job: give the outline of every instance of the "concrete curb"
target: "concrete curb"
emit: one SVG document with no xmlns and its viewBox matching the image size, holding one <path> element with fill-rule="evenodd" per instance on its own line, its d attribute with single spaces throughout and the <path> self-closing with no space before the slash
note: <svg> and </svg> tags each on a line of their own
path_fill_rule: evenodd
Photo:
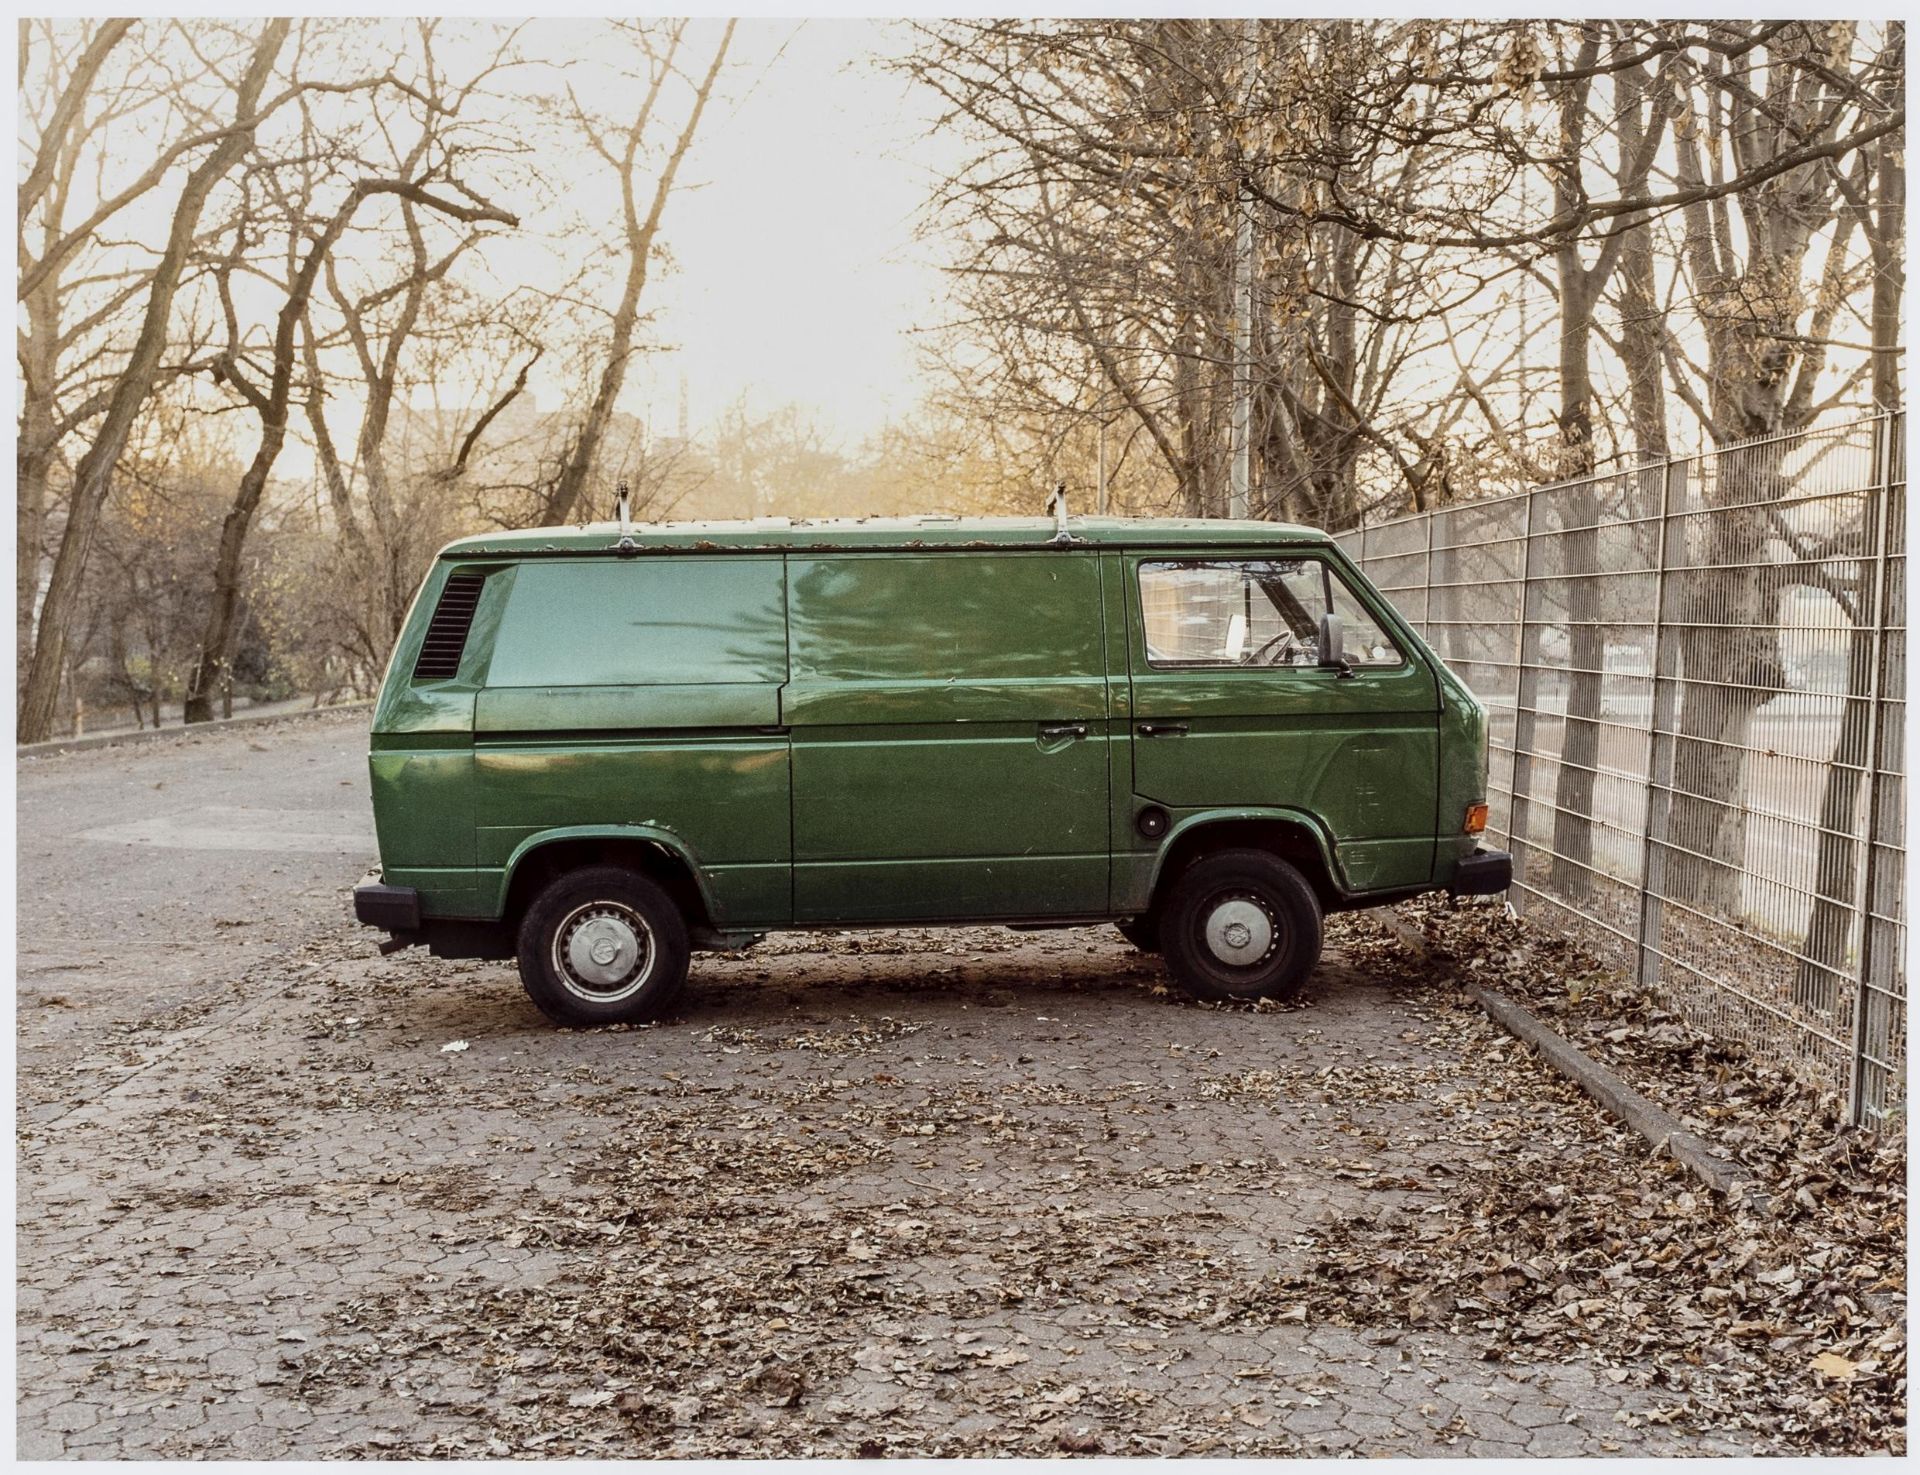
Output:
<svg viewBox="0 0 1920 1475">
<path fill-rule="evenodd" d="M 1617 1074 L 1576 1047 L 1521 1006 L 1497 992 L 1465 980 L 1457 980 L 1500 1028 L 1535 1050 L 1556 1072 L 1577 1086 L 1597 1104 L 1645 1139 L 1657 1154 L 1671 1155 L 1714 1193 L 1761 1214 L 1768 1213 L 1768 1202 L 1734 1162 L 1716 1153 L 1706 1141 L 1683 1126 L 1679 1120 L 1628 1085 Z M 1379 919 L 1398 939 L 1431 961 L 1435 954 L 1418 931 L 1399 918 L 1382 911 Z"/>
<path fill-rule="evenodd" d="M 371 698 L 314 708 L 273 713 L 243 715 L 204 723 L 90 735 L 16 746 L 16 759 L 38 758 L 113 746 L 210 735 L 234 729 L 300 720 L 332 713 L 369 708 L 373 705 Z"/>
<path fill-rule="evenodd" d="M 1634 1090 L 1614 1072 L 1577 1048 L 1519 1005 L 1493 991 L 1468 982 L 1466 990 L 1499 1026 L 1538 1052 L 1555 1070 L 1581 1088 L 1589 1097 L 1644 1138 L 1656 1152 L 1671 1155 L 1714 1192 L 1734 1202 L 1764 1211 L 1765 1204 L 1737 1165 L 1715 1153 L 1706 1141 L 1684 1127 L 1676 1118 Z"/>
</svg>

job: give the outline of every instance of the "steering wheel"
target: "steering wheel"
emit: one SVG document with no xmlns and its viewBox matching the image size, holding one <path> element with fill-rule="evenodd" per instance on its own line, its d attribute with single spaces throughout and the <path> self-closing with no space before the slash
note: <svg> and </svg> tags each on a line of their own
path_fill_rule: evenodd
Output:
<svg viewBox="0 0 1920 1475">
<path fill-rule="evenodd" d="M 1265 642 L 1257 649 L 1248 664 L 1280 665 L 1277 657 L 1289 653 L 1288 647 L 1297 647 L 1299 643 L 1291 631 L 1282 631 Z M 1275 652 L 1275 658 L 1270 659 L 1267 654 L 1271 651 Z"/>
</svg>

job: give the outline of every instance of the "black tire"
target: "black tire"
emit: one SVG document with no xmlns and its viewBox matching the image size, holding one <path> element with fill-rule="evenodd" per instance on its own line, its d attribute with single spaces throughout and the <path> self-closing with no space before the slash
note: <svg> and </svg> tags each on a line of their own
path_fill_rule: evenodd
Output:
<svg viewBox="0 0 1920 1475">
<path fill-rule="evenodd" d="M 1232 848 L 1199 858 L 1176 879 L 1160 911 L 1160 943 L 1173 977 L 1187 992 L 1203 999 L 1234 1000 L 1289 997 L 1297 993 L 1319 959 L 1323 935 L 1321 906 L 1311 886 L 1294 866 L 1265 851 Z M 1246 962 L 1233 961 L 1222 954 L 1233 947 L 1250 949 Z M 1209 942 L 1209 921 L 1215 923 L 1215 941 Z"/>
<path fill-rule="evenodd" d="M 1143 915 L 1126 922 L 1116 923 L 1116 929 L 1124 939 L 1141 952 L 1152 954 L 1160 951 L 1157 918 L 1150 915 Z"/>
<path fill-rule="evenodd" d="M 531 1000 L 554 1023 L 571 1028 L 652 1021 L 672 1011 L 684 992 L 690 946 L 685 921 L 671 897 L 650 879 L 619 866 L 599 865 L 568 872 L 550 883 L 528 907 L 518 933 L 518 961 L 522 981 Z M 598 934 L 584 931 L 598 922 Z"/>
</svg>

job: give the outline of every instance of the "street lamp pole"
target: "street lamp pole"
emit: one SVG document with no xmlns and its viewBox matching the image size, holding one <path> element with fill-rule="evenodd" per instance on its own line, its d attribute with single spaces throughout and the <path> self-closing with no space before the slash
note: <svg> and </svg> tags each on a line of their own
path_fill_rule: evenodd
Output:
<svg viewBox="0 0 1920 1475">
<path fill-rule="evenodd" d="M 1243 184 L 1239 192 L 1236 228 L 1234 296 L 1234 354 L 1231 410 L 1230 517 L 1245 520 L 1250 514 L 1251 446 L 1251 323 L 1253 308 L 1253 204 Z M 1246 113 L 1250 104 L 1255 59 L 1256 21 L 1250 18 L 1243 20 L 1245 45 L 1241 94 L 1244 138 Z"/>
<path fill-rule="evenodd" d="M 1107 421 L 1102 419 L 1099 425 L 1098 436 L 1098 480 L 1096 496 L 1096 510 L 1098 515 L 1103 517 L 1108 514 L 1108 491 L 1106 461 L 1106 443 Z"/>
</svg>

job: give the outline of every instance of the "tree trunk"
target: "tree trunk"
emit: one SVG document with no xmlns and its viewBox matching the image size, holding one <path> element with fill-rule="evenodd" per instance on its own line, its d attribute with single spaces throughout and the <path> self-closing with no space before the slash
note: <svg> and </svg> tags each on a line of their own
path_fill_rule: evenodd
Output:
<svg viewBox="0 0 1920 1475">
<path fill-rule="evenodd" d="M 1562 897 L 1583 896 L 1591 891 L 1591 837 L 1605 650 L 1595 489 L 1590 355 L 1593 294 L 1575 245 L 1561 247 L 1561 305 L 1559 364 L 1562 408 L 1559 419 L 1565 474 L 1586 479 L 1564 489 L 1565 530 L 1558 539 L 1562 562 L 1559 574 L 1565 597 L 1568 644 L 1567 698 L 1556 787 L 1550 883 Z"/>
<path fill-rule="evenodd" d="M 1362 294 L 1358 262 L 1360 239 L 1340 225 L 1324 226 L 1333 283 L 1331 299 L 1326 305 L 1327 362 L 1348 405 L 1354 404 L 1358 385 L 1358 310 L 1355 304 Z M 1319 513 L 1323 528 L 1345 528 L 1359 521 L 1353 474 L 1362 436 L 1358 417 L 1349 417 L 1351 422 L 1328 457 L 1324 468 Z M 1340 132 L 1343 142 L 1346 130 L 1343 122 Z"/>
<path fill-rule="evenodd" d="M 214 691 L 224 683 L 231 690 L 231 647 L 237 623 L 243 555 L 250 526 L 285 437 L 285 414 L 264 426 L 260 445 L 241 481 L 234 501 L 224 520 L 214 567 L 212 596 L 206 629 L 187 683 L 183 721 L 191 724 L 213 720 L 212 699 Z"/>
<path fill-rule="evenodd" d="M 57 454 L 50 438 L 50 407 L 37 402 L 29 390 L 23 408 L 16 458 L 18 504 L 16 526 L 16 679 L 23 677 L 32 654 L 35 627 L 34 610 L 41 572 L 50 474 Z"/>
<path fill-rule="evenodd" d="M 17 502 L 16 533 L 16 687 L 24 678 L 33 650 L 36 604 L 44 552 L 51 475 L 58 458 L 58 441 L 55 430 L 55 397 L 58 366 L 59 301 L 50 283 L 29 293 L 23 303 L 26 329 L 20 347 L 21 406 L 16 447 Z"/>
<path fill-rule="evenodd" d="M 1701 559 L 1674 574 L 1674 630 L 1683 663 L 1669 824 L 1671 893 L 1709 915 L 1739 920 L 1747 825 L 1740 790 L 1754 716 L 1781 692 L 1784 675 L 1778 621 L 1781 592 L 1795 577 L 1792 567 L 1768 563 L 1771 506 L 1793 488 L 1782 472 L 1793 366 L 1814 364 L 1818 351 L 1800 344 L 1800 297 L 1809 242 L 1822 226 L 1834 221 L 1832 177 L 1820 169 L 1802 165 L 1734 196 L 1748 249 L 1742 266 L 1726 201 L 1690 202 L 1682 210 L 1683 254 L 1706 349 L 1709 428 L 1721 446 L 1707 504 L 1691 520 L 1704 542 Z M 1833 128 L 1836 112 L 1821 88 L 1809 87 L 1762 100 L 1729 86 L 1723 103 L 1703 111 L 1685 98 L 1675 121 L 1676 180 L 1685 189 L 1698 189 L 1707 178 L 1706 160 L 1716 149 L 1739 164 Z M 1828 24 L 1817 23 L 1781 43 L 1783 55 L 1832 40 Z M 1710 56 L 1707 71 L 1722 76 L 1725 64 Z M 1744 448 L 1739 440 L 1774 437 Z"/>
<path fill-rule="evenodd" d="M 1874 631 L 1887 613 L 1877 608 L 1872 525 L 1878 508 L 1863 498 L 1861 556 L 1854 585 L 1854 615 L 1848 648 L 1848 680 L 1842 720 L 1823 786 L 1813 904 L 1794 988 L 1794 1001 L 1825 1011 L 1834 1008 L 1852 934 L 1856 852 L 1863 838 L 1856 834 L 1858 800 L 1865 772 L 1878 758 L 1869 752 Z M 1875 172 L 1875 209 L 1867 222 L 1870 253 L 1874 268 L 1870 311 L 1873 357 L 1872 377 L 1875 409 L 1890 414 L 1899 408 L 1900 312 L 1904 281 L 1900 244 L 1904 228 L 1905 174 L 1893 147 L 1881 149 Z M 1892 458 L 1900 422 L 1894 421 L 1877 443 L 1878 456 Z M 1884 463 L 1874 466 L 1878 496 L 1887 496 L 1892 468 Z M 1889 46 L 1897 56 L 1905 27 L 1898 20 L 1890 25 Z M 1904 106 L 1903 87 L 1889 99 L 1896 111 Z"/>
<path fill-rule="evenodd" d="M 1865 597 L 1873 579 L 1873 564 L 1863 557 L 1856 585 L 1857 615 L 1849 638 L 1847 692 L 1839 731 L 1823 784 L 1813 903 L 1793 991 L 1794 1002 L 1827 1012 L 1835 1006 L 1852 936 L 1859 797 L 1869 757 L 1873 638 L 1870 597 Z"/>
<path fill-rule="evenodd" d="M 1670 453 L 1664 380 L 1663 348 L 1665 335 L 1663 313 L 1656 298 L 1655 257 L 1650 228 L 1641 225 L 1630 232 L 1621 253 L 1620 329 L 1621 355 L 1628 379 L 1630 416 L 1635 450 L 1641 463 L 1666 460 Z"/>
<path fill-rule="evenodd" d="M 1877 206 L 1869 226 L 1869 242 L 1875 271 L 1871 304 L 1874 403 L 1877 410 L 1892 411 L 1900 406 L 1901 305 L 1904 285 L 1903 242 L 1905 230 L 1905 175 L 1903 151 L 1890 139 L 1879 148 L 1875 169 Z M 1904 22 L 1895 20 L 1889 24 L 1888 52 L 1895 57 L 1904 55 Z M 1904 114 L 1904 81 L 1890 88 L 1889 109 L 1896 116 Z"/>
<path fill-rule="evenodd" d="M 1740 912 L 1740 874 L 1745 858 L 1746 811 L 1738 796 L 1754 716 L 1784 687 L 1784 669 L 1779 650 L 1778 611 L 1784 569 L 1764 563 L 1770 532 L 1765 509 L 1782 494 L 1781 442 L 1721 454 L 1751 458 L 1736 476 L 1724 473 L 1713 481 L 1719 491 L 1703 519 L 1709 527 L 1700 565 L 1673 573 L 1684 596 L 1675 601 L 1683 671 L 1669 836 L 1676 849 L 1669 867 L 1676 897 L 1702 910 L 1733 919 Z"/>
<path fill-rule="evenodd" d="M 1205 517 L 1213 515 L 1202 465 L 1202 453 L 1206 432 L 1204 425 L 1191 315 L 1183 315 L 1179 335 L 1175 341 L 1173 372 L 1181 468 L 1179 490 L 1184 512 L 1188 517 Z"/>
<path fill-rule="evenodd" d="M 21 698 L 16 737 L 22 742 L 42 741 L 51 735 L 67 660 L 67 636 L 80 598 L 87 561 L 117 463 L 156 376 L 167 340 L 172 306 L 205 204 L 213 189 L 243 157 L 253 138 L 255 110 L 291 24 L 278 18 L 266 23 L 236 95 L 236 126 L 189 175 L 176 204 L 165 247 L 156 266 L 141 326 L 128 361 L 116 379 L 101 426 L 75 473 L 66 526 L 42 608 L 32 658 Z"/>
<path fill-rule="evenodd" d="M 1577 235 L 1562 238 L 1554 252 L 1560 303 L 1558 358 L 1560 407 L 1561 476 L 1578 481 L 1565 490 L 1560 576 L 1564 588 L 1568 641 L 1567 697 L 1557 777 L 1549 885 L 1565 898 L 1592 893 L 1592 825 L 1605 649 L 1597 522 L 1591 345 L 1594 309 L 1602 286 L 1617 262 L 1620 246 L 1610 242 L 1591 269 L 1583 263 Z M 1555 211 L 1573 210 L 1585 197 L 1581 174 L 1591 82 L 1582 79 L 1563 87 L 1559 99 L 1561 157 L 1554 162 Z M 1582 69 L 1593 67 L 1601 47 L 1600 28 L 1588 23 L 1576 59 Z"/>
</svg>

